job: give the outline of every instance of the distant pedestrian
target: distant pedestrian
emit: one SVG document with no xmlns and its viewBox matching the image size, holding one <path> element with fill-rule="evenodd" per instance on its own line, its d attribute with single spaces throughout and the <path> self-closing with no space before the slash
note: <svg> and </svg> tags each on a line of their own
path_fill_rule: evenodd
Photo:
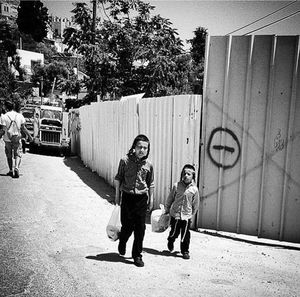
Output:
<svg viewBox="0 0 300 297">
<path fill-rule="evenodd" d="M 120 255 L 125 255 L 126 251 L 126 243 L 133 232 L 134 234 L 134 240 L 132 248 L 132 257 L 136 266 L 143 267 L 144 263 L 142 259 L 142 251 L 146 225 L 145 225 L 147 209 L 152 210 L 153 206 L 153 198 L 154 178 L 153 167 L 148 158 L 150 150 L 150 143 L 148 138 L 144 135 L 138 135 L 134 140 L 132 145 L 127 155 L 120 160 L 117 175 L 115 176 L 116 194 L 115 201 L 117 205 L 121 205 L 121 222 L 122 226 L 119 241 L 118 250 Z"/>
<path fill-rule="evenodd" d="M 167 199 L 165 209 L 165 213 L 170 213 L 171 218 L 170 223 L 171 229 L 168 238 L 168 243 L 167 245 L 170 252 L 174 251 L 174 243 L 177 237 L 181 234 L 180 249 L 184 259 L 189 259 L 190 231 L 191 217 L 197 212 L 199 205 L 199 192 L 197 187 L 195 183 L 195 167 L 187 163 L 183 168 L 181 173 L 180 182 L 175 183 Z"/>
<path fill-rule="evenodd" d="M 7 159 L 9 171 L 6 175 L 18 178 L 19 176 L 19 169 L 21 161 L 22 154 L 21 135 L 22 131 L 26 132 L 31 142 L 32 138 L 29 132 L 25 126 L 25 119 L 22 114 L 16 112 L 14 107 L 14 103 L 10 101 L 6 101 L 5 105 L 7 112 L 1 115 L 0 124 L 2 128 L 5 132 L 3 139 L 5 143 L 5 152 Z"/>
<path fill-rule="evenodd" d="M 26 152 L 26 141 L 28 137 L 26 133 L 22 130 L 21 131 L 21 141 L 22 153 L 25 154 Z M 21 106 L 20 102 L 16 102 L 14 103 L 15 105 L 15 111 L 22 114 L 23 116 L 23 113 L 21 111 Z M 25 124 L 26 127 L 26 122 Z M 26 121 L 26 119 L 24 120 Z"/>
</svg>

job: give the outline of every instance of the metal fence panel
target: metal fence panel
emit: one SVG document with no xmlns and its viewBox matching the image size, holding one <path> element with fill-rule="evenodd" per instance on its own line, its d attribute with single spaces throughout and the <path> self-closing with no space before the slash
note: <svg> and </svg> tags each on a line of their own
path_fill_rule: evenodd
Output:
<svg viewBox="0 0 300 297">
<path fill-rule="evenodd" d="M 149 138 L 151 147 L 149 158 L 153 164 L 155 181 L 154 198 L 154 207 L 159 209 L 159 204 L 165 202 L 170 189 L 172 166 L 172 134 L 173 112 L 173 97 L 163 97 L 161 98 L 156 98 L 142 99 L 139 105 L 139 112 L 140 132 Z"/>
<path fill-rule="evenodd" d="M 120 158 L 127 153 L 135 137 L 139 134 L 145 134 L 150 140 L 151 149 L 149 157 L 154 166 L 155 182 L 155 190 L 154 195 L 155 205 L 157 209 L 160 203 L 164 204 L 171 188 L 172 184 L 178 181 L 182 167 L 187 163 L 194 164 L 198 169 L 199 159 L 199 145 L 201 97 L 194 95 L 175 96 L 143 99 L 139 102 L 134 97 L 126 100 L 97 103 L 80 108 L 81 127 L 81 156 L 84 163 L 113 185 L 115 176 Z"/>
<path fill-rule="evenodd" d="M 173 126 L 172 167 L 172 181 L 174 182 L 179 181 L 182 168 L 186 164 L 191 164 L 195 166 L 198 173 L 199 157 L 200 118 L 201 106 L 200 96 L 192 95 L 174 96 Z"/>
<path fill-rule="evenodd" d="M 299 142 L 299 98 L 299 37 L 293 36 L 261 36 L 229 37 L 210 37 L 206 55 L 206 65 L 203 124 L 203 138 L 205 151 L 201 152 L 202 160 L 201 168 L 203 175 L 199 182 L 204 189 L 204 196 L 198 221 L 199 227 L 256 235 L 268 238 L 300 241 L 300 225 L 296 218 L 300 216 L 299 189 L 300 179 L 299 154 L 296 146 Z"/>
<path fill-rule="evenodd" d="M 289 240 L 299 242 L 300 240 L 299 236 L 300 224 L 299 216 L 300 210 L 300 197 L 299 199 L 300 177 L 300 133 L 300 82 L 300 38 L 298 38 L 296 47 L 294 69 L 292 87 L 291 101 L 289 113 L 289 120 L 286 164 L 286 170 L 290 173 L 285 175 L 283 195 L 284 199 L 283 207 L 284 211 L 282 219 L 281 233 L 281 240 Z"/>
<path fill-rule="evenodd" d="M 165 203 L 168 195 L 173 184 L 179 180 L 182 167 L 188 163 L 193 164 L 198 170 L 199 158 L 200 115 L 201 107 L 201 97 L 196 95 L 181 95 L 179 96 L 172 96 L 157 98 L 142 99 L 139 105 L 139 112 L 140 132 L 145 134 L 150 138 L 151 146 L 150 157 L 154 166 L 155 178 L 155 207 L 158 208 L 160 203 Z"/>
<path fill-rule="evenodd" d="M 203 130 L 202 134 L 204 146 L 202 146 L 202 155 L 201 159 L 203 163 L 202 169 L 200 173 L 200 187 L 202 187 L 204 198 L 201 202 L 200 208 L 200 212 L 198 216 L 198 225 L 204 228 L 211 229 L 217 229 L 218 201 L 219 170 L 217 166 L 213 166 L 208 156 L 207 143 L 211 135 L 209 133 L 221 125 L 223 100 L 224 94 L 224 79 L 226 60 L 226 39 L 222 38 L 214 38 L 210 40 L 209 55 L 207 55 L 206 62 L 207 66 L 206 69 L 207 73 L 205 77 L 207 81 L 206 89 L 206 94 L 204 98 L 203 115 Z M 216 142 L 220 142 L 221 133 L 216 133 L 214 136 Z M 215 160 L 219 162 L 219 154 Z"/>
<path fill-rule="evenodd" d="M 134 138 L 138 132 L 138 128 L 136 105 L 136 99 L 129 99 L 121 102 L 116 101 L 93 103 L 88 106 L 84 106 L 79 109 L 81 122 L 81 131 L 80 135 L 81 143 L 81 158 L 85 165 L 95 171 L 113 186 L 115 176 L 120 158 L 126 154 L 130 147 Z"/>
<path fill-rule="evenodd" d="M 249 234 L 257 234 L 259 215 L 260 199 L 255 197 L 260 197 L 262 174 L 262 164 L 263 156 L 265 131 L 266 115 L 267 110 L 268 86 L 267 82 L 269 75 L 272 44 L 272 37 L 258 36 L 252 43 L 249 52 L 250 57 L 249 72 L 250 79 L 247 91 L 248 94 L 247 111 L 245 115 L 245 128 L 243 131 L 241 165 L 242 163 L 241 179 L 240 183 L 241 187 L 239 195 L 240 202 L 239 209 L 238 232 Z"/>
</svg>

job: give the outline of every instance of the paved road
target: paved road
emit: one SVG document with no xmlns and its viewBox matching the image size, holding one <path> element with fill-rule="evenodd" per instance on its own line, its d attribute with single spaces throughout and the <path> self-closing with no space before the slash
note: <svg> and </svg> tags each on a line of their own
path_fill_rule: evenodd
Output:
<svg viewBox="0 0 300 297">
<path fill-rule="evenodd" d="M 191 259 L 185 262 L 178 253 L 169 254 L 165 249 L 167 233 L 152 233 L 149 223 L 147 226 L 144 252 L 145 268 L 135 267 L 130 257 L 130 244 L 125 259 L 116 253 L 117 244 L 106 237 L 105 228 L 113 207 L 111 203 L 114 191 L 97 176 L 82 164 L 78 158 L 65 158 L 53 155 L 26 153 L 23 158 L 19 180 L 5 176 L 7 170 L 2 139 L 0 145 L 0 282 L 0 296 L 62 296 L 67 297 L 80 296 L 190 296 L 300 296 L 300 245 L 283 244 L 278 242 L 267 243 L 252 243 L 246 240 L 238 240 L 192 231 Z"/>
</svg>

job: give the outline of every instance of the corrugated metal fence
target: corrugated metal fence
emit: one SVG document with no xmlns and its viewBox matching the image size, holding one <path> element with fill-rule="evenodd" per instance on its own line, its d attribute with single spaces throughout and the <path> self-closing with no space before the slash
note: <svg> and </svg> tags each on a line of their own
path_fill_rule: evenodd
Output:
<svg viewBox="0 0 300 297">
<path fill-rule="evenodd" d="M 81 127 L 81 157 L 83 162 L 112 184 L 119 160 L 128 150 L 135 136 L 141 132 L 150 138 L 151 144 L 150 158 L 154 164 L 156 185 L 155 192 L 155 207 L 164 202 L 172 184 L 178 180 L 182 166 L 186 163 L 191 163 L 200 168 L 199 187 L 203 196 L 197 218 L 196 227 L 254 235 L 261 237 L 300 242 L 300 99 L 299 36 L 241 36 L 228 37 L 210 37 L 207 42 L 203 109 L 201 121 L 201 97 L 194 95 L 173 96 L 160 98 L 141 99 L 131 98 L 117 102 L 96 103 L 80 108 Z"/>
<path fill-rule="evenodd" d="M 208 41 L 206 64 L 203 124 L 203 140 L 206 149 L 202 151 L 202 173 L 200 183 L 203 187 L 203 199 L 197 224 L 205 228 L 255 235 L 262 237 L 289 241 L 300 242 L 300 137 L 300 84 L 299 61 L 299 36 L 246 36 L 244 37 L 211 37 Z"/>
<path fill-rule="evenodd" d="M 187 163 L 194 164 L 198 169 L 199 159 L 199 145 L 200 123 L 201 97 L 197 95 L 182 95 L 159 98 L 142 99 L 130 98 L 124 100 L 95 103 L 80 108 L 81 129 L 80 138 L 80 144 L 81 158 L 85 164 L 105 179 L 109 184 L 113 185 L 120 158 L 127 153 L 135 137 L 141 133 L 147 135 L 150 140 L 151 148 L 149 157 L 154 165 L 155 179 L 155 207 L 164 202 L 173 183 L 178 180 L 183 165 Z"/>
</svg>

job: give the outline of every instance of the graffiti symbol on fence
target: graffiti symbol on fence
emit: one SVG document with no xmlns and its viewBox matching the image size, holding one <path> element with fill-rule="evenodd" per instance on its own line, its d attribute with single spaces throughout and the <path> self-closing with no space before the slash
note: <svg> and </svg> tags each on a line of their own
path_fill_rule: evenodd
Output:
<svg viewBox="0 0 300 297">
<path fill-rule="evenodd" d="M 280 151 L 284 149 L 285 143 L 284 139 L 282 139 L 281 133 L 281 129 L 278 129 L 278 132 L 274 140 L 274 147 L 276 151 Z"/>
<path fill-rule="evenodd" d="M 241 147 L 238 139 L 234 132 L 227 128 L 218 127 L 213 130 L 210 135 L 208 142 L 207 149 L 208 155 L 213 163 L 218 167 L 224 169 L 229 169 L 235 166 L 239 159 L 241 151 Z M 220 144 L 221 137 L 221 133 L 225 133 L 223 139 L 226 139 L 226 145 Z M 224 150 L 224 156 L 222 164 L 220 158 L 220 153 Z"/>
</svg>

